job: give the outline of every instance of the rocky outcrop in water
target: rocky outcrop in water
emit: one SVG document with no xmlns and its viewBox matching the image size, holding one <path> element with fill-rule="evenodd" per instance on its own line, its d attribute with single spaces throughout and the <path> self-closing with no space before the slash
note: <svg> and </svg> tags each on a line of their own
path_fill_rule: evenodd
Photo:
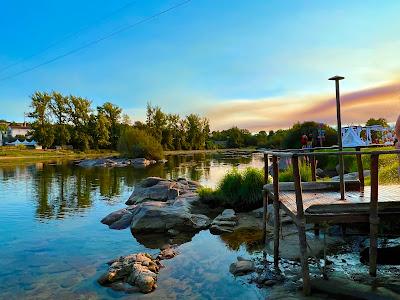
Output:
<svg viewBox="0 0 400 300">
<path fill-rule="evenodd" d="M 94 167 L 123 167 L 132 166 L 138 168 L 143 168 L 156 163 L 156 161 L 154 160 L 148 160 L 144 158 L 129 159 L 121 158 L 102 158 L 98 159 L 86 159 L 78 162 L 77 164 L 78 166 L 87 168 Z"/>
<path fill-rule="evenodd" d="M 157 177 L 148 177 L 142 181 L 142 182 L 135 186 L 135 190 L 126 202 L 127 205 L 137 204 L 146 201 L 150 200 L 163 201 L 172 200 L 181 195 L 193 193 L 200 187 L 200 184 L 196 182 L 182 178 L 178 178 L 176 181 L 168 180 Z"/>
<path fill-rule="evenodd" d="M 164 248 L 156 258 L 153 258 L 149 253 L 138 253 L 120 257 L 108 263 L 109 267 L 106 273 L 105 273 L 98 279 L 98 283 L 104 286 L 108 286 L 114 289 L 124 291 L 131 291 L 131 288 L 124 286 L 127 284 L 134 287 L 139 291 L 143 293 L 150 293 L 156 288 L 157 276 L 161 267 L 160 260 L 170 259 L 176 256 L 178 253 L 176 249 L 168 246 Z"/>
<path fill-rule="evenodd" d="M 171 235 L 176 235 L 181 232 L 195 232 L 210 227 L 210 220 L 206 215 L 195 213 L 196 207 L 202 205 L 198 196 L 194 191 L 200 186 L 198 183 L 181 178 L 175 181 L 162 179 L 157 177 L 149 177 L 138 184 L 129 199 L 126 203 L 131 205 L 110 214 L 101 220 L 102 223 L 108 225 L 112 229 L 122 229 L 130 227 L 133 234 L 156 233 L 167 233 Z"/>
</svg>

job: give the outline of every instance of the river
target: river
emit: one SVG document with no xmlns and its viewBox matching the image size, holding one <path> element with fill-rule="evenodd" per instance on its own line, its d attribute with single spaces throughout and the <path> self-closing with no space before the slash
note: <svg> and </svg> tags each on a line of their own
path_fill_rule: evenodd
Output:
<svg viewBox="0 0 400 300">
<path fill-rule="evenodd" d="M 255 154 L 247 156 L 227 156 L 222 154 L 170 155 L 167 163 L 154 165 L 145 169 L 136 169 L 132 167 L 118 168 L 96 168 L 86 169 L 75 166 L 72 162 L 64 161 L 0 166 L 0 299 L 47 299 L 51 298 L 66 299 L 107 299 L 111 298 L 192 299 L 262 299 L 266 297 L 266 289 L 259 289 L 253 284 L 248 284 L 245 279 L 235 279 L 229 272 L 229 266 L 238 256 L 253 257 L 262 254 L 244 245 L 232 245 L 206 231 L 199 232 L 191 241 L 180 246 L 180 255 L 173 259 L 165 262 L 165 266 L 159 274 L 158 287 L 153 293 L 146 295 L 137 294 L 131 295 L 100 286 L 95 280 L 107 269 L 106 262 L 116 257 L 142 251 L 156 253 L 158 249 L 152 249 L 138 242 L 131 234 L 129 230 L 111 230 L 99 222 L 105 215 L 122 207 L 134 188 L 135 183 L 148 176 L 157 176 L 168 178 L 186 177 L 211 187 L 215 186 L 220 178 L 232 167 L 244 168 L 248 166 L 263 167 L 262 156 Z"/>
</svg>

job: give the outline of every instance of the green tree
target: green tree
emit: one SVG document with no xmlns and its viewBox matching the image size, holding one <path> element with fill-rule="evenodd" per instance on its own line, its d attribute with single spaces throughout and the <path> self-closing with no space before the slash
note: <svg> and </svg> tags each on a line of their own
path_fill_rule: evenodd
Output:
<svg viewBox="0 0 400 300">
<path fill-rule="evenodd" d="M 41 145 L 45 148 L 51 147 L 54 141 L 54 130 L 52 125 L 50 121 L 49 106 L 52 98 L 48 93 L 35 92 L 31 97 L 31 110 L 27 115 L 34 120 L 31 126 L 33 130 L 32 134 L 34 139 Z"/>
<path fill-rule="evenodd" d="M 109 135 L 110 141 L 109 145 L 111 145 L 111 147 L 115 149 L 117 146 L 118 141 L 120 134 L 120 124 L 122 109 L 115 105 L 109 102 L 107 102 L 102 105 L 103 106 L 97 107 L 98 112 L 103 115 L 107 118 L 110 124 L 109 129 Z"/>
<path fill-rule="evenodd" d="M 74 146 L 84 151 L 89 150 L 94 138 L 90 134 L 90 127 L 91 123 L 90 121 L 91 105 L 91 101 L 80 97 L 69 96 L 70 101 L 68 103 L 68 114 L 70 119 L 69 121 L 73 124 L 73 128 L 71 137 L 74 142 Z"/>
<path fill-rule="evenodd" d="M 119 140 L 117 150 L 122 154 L 128 157 L 136 158 L 141 157 L 148 159 L 159 159 L 163 158 L 163 150 L 161 145 L 153 136 L 146 132 L 146 131 L 134 128 L 127 128 L 121 135 Z"/>
<path fill-rule="evenodd" d="M 55 143 L 62 146 L 68 144 L 71 138 L 67 123 L 68 117 L 68 105 L 69 97 L 64 96 L 60 93 L 53 91 L 51 95 L 51 100 L 49 103 L 49 108 L 55 120 L 56 124 L 54 127 L 55 135 Z"/>
<path fill-rule="evenodd" d="M 108 147 L 111 144 L 110 139 L 110 132 L 111 123 L 109 119 L 102 113 L 100 112 L 99 111 L 97 115 L 91 115 L 90 118 L 90 122 L 91 134 L 93 142 L 93 145 L 95 149 L 104 148 Z"/>
</svg>

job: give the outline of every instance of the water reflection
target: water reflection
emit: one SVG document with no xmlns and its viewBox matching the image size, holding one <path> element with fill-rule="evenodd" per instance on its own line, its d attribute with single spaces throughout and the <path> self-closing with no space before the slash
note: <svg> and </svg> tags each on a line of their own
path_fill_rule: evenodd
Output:
<svg viewBox="0 0 400 300">
<path fill-rule="evenodd" d="M 60 161 L 40 163 L 19 163 L 12 165 L 0 165 L 0 278 L 4 284 L 0 286 L 0 299 L 11 299 L 84 299 L 137 298 L 136 295 L 126 295 L 98 286 L 96 280 L 107 268 L 104 262 L 121 255 L 137 252 L 148 252 L 155 255 L 160 245 L 166 241 L 157 237 L 147 238 L 139 236 L 132 237 L 129 230 L 116 231 L 110 230 L 98 221 L 110 212 L 125 206 L 124 202 L 130 195 L 136 182 L 148 176 L 158 176 L 166 178 L 186 177 L 199 181 L 206 186 L 214 186 L 225 173 L 235 165 L 240 169 L 249 165 L 262 167 L 262 158 L 255 156 L 251 159 L 200 154 L 196 155 L 170 156 L 167 163 L 153 166 L 145 169 L 123 168 L 99 168 L 87 169 L 76 167 L 72 162 Z M 173 237 L 173 243 L 178 243 L 182 252 L 176 259 L 166 262 L 167 267 L 160 273 L 159 288 L 150 297 L 162 299 L 174 297 L 210 299 L 228 297 L 258 298 L 258 290 L 251 286 L 245 287 L 234 279 L 228 271 L 229 264 L 236 260 L 237 255 L 246 256 L 245 247 L 240 247 L 239 251 L 231 250 L 238 248 L 230 242 L 228 248 L 219 236 L 212 236 L 207 230 L 194 235 Z"/>
<path fill-rule="evenodd" d="M 32 190 L 32 197 L 36 203 L 35 208 L 35 216 L 40 219 L 61 219 L 71 215 L 84 213 L 86 209 L 92 207 L 95 199 L 112 203 L 122 201 L 117 197 L 121 195 L 123 189 L 133 189 L 135 183 L 148 176 L 157 176 L 172 179 L 180 177 L 186 177 L 213 186 L 223 175 L 229 169 L 234 166 L 252 164 L 262 165 L 260 158 L 244 156 L 239 157 L 207 154 L 169 156 L 166 164 L 159 164 L 143 169 L 136 169 L 132 167 L 116 168 L 84 168 L 75 166 L 72 161 L 60 161 L 30 164 L 19 166 L 8 166 L 0 167 L 0 183 L 11 181 L 17 182 L 25 181 Z M 214 169 L 211 175 L 210 169 Z"/>
</svg>

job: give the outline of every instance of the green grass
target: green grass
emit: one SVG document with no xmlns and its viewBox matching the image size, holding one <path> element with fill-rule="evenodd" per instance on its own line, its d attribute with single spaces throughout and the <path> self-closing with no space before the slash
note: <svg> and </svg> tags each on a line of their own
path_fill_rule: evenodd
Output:
<svg viewBox="0 0 400 300">
<path fill-rule="evenodd" d="M 310 181 L 312 180 L 311 167 L 302 162 L 302 163 L 299 164 L 300 174 L 301 179 L 303 182 Z M 293 167 L 294 166 L 290 165 L 289 166 L 286 170 L 280 172 L 279 175 L 279 181 L 282 182 L 292 182 L 294 181 L 293 174 Z"/>
<path fill-rule="evenodd" d="M 400 184 L 398 173 L 399 160 L 396 154 L 391 154 L 387 155 L 379 155 L 379 183 L 384 185 L 395 184 Z M 329 156 L 325 157 L 318 157 L 318 167 L 323 168 L 330 170 L 334 169 L 338 162 L 337 157 Z M 357 172 L 357 163 L 356 158 L 353 154 L 353 156 L 345 156 L 345 169 L 349 172 Z M 370 155 L 362 155 L 362 161 L 364 170 L 370 170 Z M 387 147 L 373 148 L 365 148 L 361 150 L 364 152 L 370 152 L 380 150 L 393 150 L 394 148 L 392 145 Z M 370 178 L 366 176 L 365 181 L 365 185 L 370 185 Z M 319 152 L 333 151 L 331 150 L 320 150 Z M 348 150 L 354 150 L 353 148 Z"/>
<path fill-rule="evenodd" d="M 201 200 L 209 205 L 230 207 L 240 211 L 248 211 L 262 206 L 262 189 L 264 182 L 264 175 L 262 169 L 248 168 L 241 172 L 234 168 L 223 177 L 215 190 L 208 188 L 203 188 L 198 191 Z"/>
<path fill-rule="evenodd" d="M 42 160 L 60 158 L 71 159 L 86 158 L 84 157 L 114 156 L 120 153 L 110 150 L 92 150 L 85 152 L 78 151 L 72 150 L 60 150 L 48 149 L 50 150 L 31 149 L 18 147 L 6 146 L 0 146 L 0 163 L 3 164 L 7 163 L 8 164 L 18 161 L 18 162 L 25 161 L 25 162 Z"/>
</svg>

